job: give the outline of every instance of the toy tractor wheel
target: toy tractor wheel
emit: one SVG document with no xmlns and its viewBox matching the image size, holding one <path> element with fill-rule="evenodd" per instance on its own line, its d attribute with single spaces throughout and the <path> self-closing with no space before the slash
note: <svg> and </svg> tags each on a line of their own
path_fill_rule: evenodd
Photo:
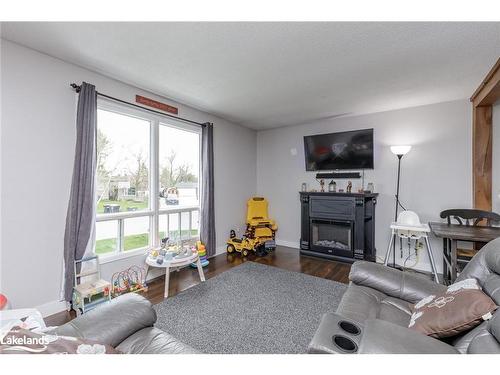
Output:
<svg viewBox="0 0 500 375">
<path fill-rule="evenodd" d="M 265 245 L 263 244 L 256 246 L 256 255 L 260 257 L 267 255 L 267 250 L 266 252 Z"/>
<path fill-rule="evenodd" d="M 242 254 L 244 257 L 248 256 L 249 252 L 247 249 L 243 249 L 242 252 Z"/>
<path fill-rule="evenodd" d="M 227 246 L 227 253 L 232 254 L 230 253 L 234 253 L 235 249 L 235 247 L 234 246 L 230 244 L 230 245 Z"/>
</svg>

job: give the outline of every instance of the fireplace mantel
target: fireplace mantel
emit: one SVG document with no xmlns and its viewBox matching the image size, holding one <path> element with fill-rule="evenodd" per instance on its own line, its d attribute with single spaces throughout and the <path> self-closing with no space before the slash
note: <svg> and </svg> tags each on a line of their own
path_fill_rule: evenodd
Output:
<svg viewBox="0 0 500 375">
<path fill-rule="evenodd" d="M 377 193 L 312 192 L 300 192 L 301 210 L 301 236 L 300 245 L 302 254 L 349 262 L 361 260 L 375 261 L 375 210 Z"/>
</svg>

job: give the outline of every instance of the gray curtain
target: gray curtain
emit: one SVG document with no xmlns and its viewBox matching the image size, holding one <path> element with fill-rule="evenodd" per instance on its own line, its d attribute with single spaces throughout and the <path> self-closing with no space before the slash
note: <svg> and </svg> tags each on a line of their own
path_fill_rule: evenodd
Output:
<svg viewBox="0 0 500 375">
<path fill-rule="evenodd" d="M 64 242 L 64 296 L 66 301 L 71 301 L 74 279 L 74 261 L 81 259 L 84 255 L 92 233 L 95 219 L 94 188 L 94 183 L 96 159 L 96 128 L 97 106 L 97 93 L 94 86 L 84 82 L 81 86 L 78 102 L 76 124 L 76 141 L 74 165 L 70 195 L 67 214 Z"/>
<path fill-rule="evenodd" d="M 214 167 L 213 144 L 213 124 L 209 123 L 205 123 L 202 129 L 202 168 L 201 191 L 201 203 L 200 240 L 205 244 L 207 252 L 207 256 L 215 255 L 216 249 L 215 222 L 214 199 Z"/>
</svg>

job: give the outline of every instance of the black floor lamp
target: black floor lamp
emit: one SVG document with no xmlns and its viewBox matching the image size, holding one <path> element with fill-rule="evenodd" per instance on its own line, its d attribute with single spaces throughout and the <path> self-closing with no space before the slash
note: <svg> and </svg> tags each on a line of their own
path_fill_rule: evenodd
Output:
<svg viewBox="0 0 500 375">
<path fill-rule="evenodd" d="M 401 161 L 402 157 L 408 153 L 411 149 L 411 145 L 402 145 L 398 146 L 391 146 L 390 148 L 392 153 L 398 157 L 398 163 L 397 182 L 397 186 L 395 198 L 395 212 L 394 221 L 397 221 L 399 207 L 401 206 L 404 210 L 405 208 L 401 204 L 399 199 L 400 181 Z M 392 250 L 393 252 L 393 262 L 392 266 L 396 268 L 395 255 L 395 243 L 394 241 Z"/>
</svg>

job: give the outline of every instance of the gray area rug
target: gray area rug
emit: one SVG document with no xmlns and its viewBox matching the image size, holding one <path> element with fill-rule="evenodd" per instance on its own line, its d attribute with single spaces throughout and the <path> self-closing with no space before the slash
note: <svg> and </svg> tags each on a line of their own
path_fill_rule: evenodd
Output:
<svg viewBox="0 0 500 375">
<path fill-rule="evenodd" d="M 334 312 L 347 286 L 337 282 L 248 261 L 160 303 L 155 306 L 158 317 L 156 326 L 204 353 L 305 353 L 322 315 L 326 312 Z"/>
</svg>

